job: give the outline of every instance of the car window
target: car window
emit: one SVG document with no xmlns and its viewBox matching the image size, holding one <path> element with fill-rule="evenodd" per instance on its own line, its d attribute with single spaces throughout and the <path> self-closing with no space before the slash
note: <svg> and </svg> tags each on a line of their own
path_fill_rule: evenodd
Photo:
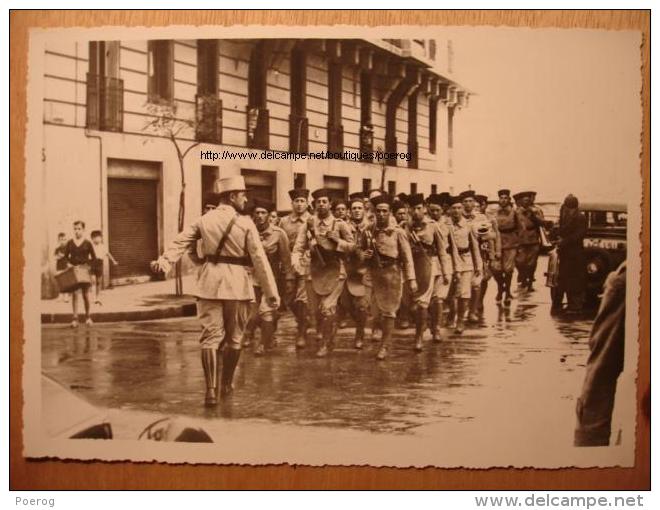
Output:
<svg viewBox="0 0 660 510">
<path fill-rule="evenodd" d="M 591 211 L 589 214 L 589 223 L 590 227 L 625 227 L 627 223 L 627 213 L 623 212 L 603 211 Z"/>
</svg>

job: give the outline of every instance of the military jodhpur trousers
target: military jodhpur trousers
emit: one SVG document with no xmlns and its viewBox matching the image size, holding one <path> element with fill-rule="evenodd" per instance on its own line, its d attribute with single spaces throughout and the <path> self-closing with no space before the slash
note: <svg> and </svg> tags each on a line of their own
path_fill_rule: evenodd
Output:
<svg viewBox="0 0 660 510">
<path fill-rule="evenodd" d="M 202 327 L 202 332 L 200 338 L 200 344 L 203 349 L 217 349 L 223 341 L 227 348 L 240 351 L 245 330 L 250 314 L 251 304 L 249 300 L 213 300 L 198 298 L 197 305 L 197 315 Z"/>
</svg>

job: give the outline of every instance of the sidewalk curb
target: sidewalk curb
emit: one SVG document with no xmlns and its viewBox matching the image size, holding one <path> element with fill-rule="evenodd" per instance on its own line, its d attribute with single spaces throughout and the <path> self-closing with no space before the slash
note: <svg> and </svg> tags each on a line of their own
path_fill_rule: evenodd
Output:
<svg viewBox="0 0 660 510">
<path fill-rule="evenodd" d="M 142 310 L 107 312 L 96 312 L 91 313 L 92 320 L 99 323 L 108 322 L 138 321 L 164 319 L 171 318 L 196 316 L 196 302 L 190 302 L 177 305 L 161 307 L 150 309 Z M 72 313 L 41 313 L 41 324 L 58 324 L 69 323 L 72 319 Z"/>
</svg>

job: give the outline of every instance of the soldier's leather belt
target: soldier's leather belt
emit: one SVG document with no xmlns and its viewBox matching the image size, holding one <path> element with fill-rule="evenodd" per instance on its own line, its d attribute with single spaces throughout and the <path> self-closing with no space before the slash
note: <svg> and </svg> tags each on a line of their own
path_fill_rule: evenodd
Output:
<svg viewBox="0 0 660 510">
<path fill-rule="evenodd" d="M 458 253 L 461 255 L 463 255 L 468 253 L 471 251 L 470 247 L 466 247 L 468 248 L 457 248 Z"/>
<path fill-rule="evenodd" d="M 214 264 L 223 263 L 244 266 L 252 266 L 252 262 L 249 256 L 239 257 L 219 255 L 210 255 L 206 257 L 207 262 L 214 263 Z"/>
<path fill-rule="evenodd" d="M 382 267 L 387 267 L 398 264 L 398 258 L 390 257 L 379 253 L 378 256 L 380 260 L 380 263 Z M 372 261 L 375 265 L 376 262 L 372 257 Z"/>
<path fill-rule="evenodd" d="M 501 233 L 505 233 L 506 234 L 515 232 L 517 230 L 516 227 L 512 227 L 510 228 L 499 228 L 499 232 Z"/>
</svg>

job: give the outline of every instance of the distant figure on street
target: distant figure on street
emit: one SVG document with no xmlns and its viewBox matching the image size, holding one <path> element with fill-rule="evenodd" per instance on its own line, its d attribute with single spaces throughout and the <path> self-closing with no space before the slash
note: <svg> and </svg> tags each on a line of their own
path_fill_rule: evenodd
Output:
<svg viewBox="0 0 660 510">
<path fill-rule="evenodd" d="M 579 203 L 576 197 L 569 194 L 560 209 L 558 249 L 559 261 L 559 270 L 558 285 L 553 294 L 553 301 L 552 306 L 553 310 L 560 310 L 562 306 L 563 296 L 567 295 L 568 304 L 566 313 L 579 313 L 583 306 L 586 282 L 585 260 L 583 243 L 587 228 L 587 221 L 585 216 L 579 209 Z"/>
<path fill-rule="evenodd" d="M 100 230 L 95 230 L 91 232 L 91 238 L 96 260 L 92 262 L 91 268 L 92 284 L 95 289 L 95 304 L 102 305 L 100 298 L 101 291 L 104 286 L 104 266 L 106 259 L 114 265 L 118 265 L 118 263 L 103 243 L 103 236 Z"/>
<path fill-rule="evenodd" d="M 75 236 L 66 243 L 65 256 L 68 265 L 75 266 L 85 266 L 88 271 L 97 259 L 91 242 L 84 237 L 85 229 L 85 223 L 79 220 L 74 222 L 73 227 Z M 90 314 L 90 283 L 79 283 L 72 291 L 72 299 L 73 317 L 71 326 L 75 328 L 79 326 L 78 315 L 78 300 L 79 290 L 83 298 L 86 321 L 87 326 L 93 324 Z"/>
<path fill-rule="evenodd" d="M 608 446 L 610 441 L 612 416 L 618 376 L 623 370 L 624 356 L 625 330 L 626 262 L 610 274 L 605 282 L 603 298 L 592 328 L 589 343 L 591 352 L 588 358 L 585 377 L 581 395 L 578 399 L 576 408 L 577 420 L 574 441 L 575 446 Z"/>
<path fill-rule="evenodd" d="M 66 250 L 67 240 L 66 235 L 63 231 L 58 234 L 57 241 L 58 244 L 54 251 L 55 264 L 55 268 L 56 272 L 60 272 L 66 269 L 68 265 L 66 258 Z M 69 302 L 69 293 L 60 293 L 60 299 L 65 302 Z"/>
</svg>

